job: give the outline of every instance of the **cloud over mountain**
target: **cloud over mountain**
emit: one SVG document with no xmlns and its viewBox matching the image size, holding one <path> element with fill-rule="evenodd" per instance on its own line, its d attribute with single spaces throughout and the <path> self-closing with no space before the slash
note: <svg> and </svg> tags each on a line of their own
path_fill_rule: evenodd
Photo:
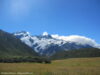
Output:
<svg viewBox="0 0 100 75">
<path fill-rule="evenodd" d="M 96 41 L 90 38 L 84 37 L 86 36 L 74 35 L 64 36 L 60 36 L 57 34 L 53 35 L 52 36 L 52 37 L 58 39 L 66 41 L 75 42 L 78 44 L 83 44 L 81 45 L 88 44 L 94 47 L 99 47 L 100 45 L 95 42 Z"/>
</svg>

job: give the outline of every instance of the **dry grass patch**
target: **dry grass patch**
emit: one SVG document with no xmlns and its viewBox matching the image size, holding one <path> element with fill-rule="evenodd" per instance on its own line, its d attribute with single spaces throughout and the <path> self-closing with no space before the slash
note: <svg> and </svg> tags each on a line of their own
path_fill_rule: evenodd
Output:
<svg viewBox="0 0 100 75">
<path fill-rule="evenodd" d="M 100 75 L 100 57 L 96 58 L 74 58 L 62 60 L 58 60 L 54 61 L 50 64 L 46 64 L 32 63 L 0 63 L 0 72 L 31 72 L 31 74 L 27 74 L 27 75 Z M 22 75 L 26 75 L 26 74 L 22 74 Z"/>
</svg>

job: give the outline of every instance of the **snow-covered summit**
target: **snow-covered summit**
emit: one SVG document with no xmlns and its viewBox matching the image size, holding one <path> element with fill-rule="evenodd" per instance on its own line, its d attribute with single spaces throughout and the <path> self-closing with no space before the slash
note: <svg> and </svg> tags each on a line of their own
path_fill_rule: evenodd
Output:
<svg viewBox="0 0 100 75">
<path fill-rule="evenodd" d="M 29 32 L 21 31 L 22 32 L 18 32 L 14 33 L 14 37 L 15 36 L 18 38 L 27 45 L 33 48 L 33 50 L 34 50 L 40 54 L 43 55 L 51 55 L 60 50 L 68 50 L 72 49 L 87 48 L 96 47 L 96 48 L 100 47 L 100 45 L 95 42 L 95 40 L 82 36 L 76 35 L 64 36 L 54 35 L 56 34 L 52 35 L 51 35 L 46 32 L 45 31 L 42 35 L 32 36 L 31 36 Z"/>
<path fill-rule="evenodd" d="M 21 31 L 19 32 L 15 32 L 14 35 L 17 36 L 22 36 L 23 37 L 30 36 L 30 33 L 25 31 Z"/>
<path fill-rule="evenodd" d="M 44 36 L 48 36 L 49 35 L 48 32 L 43 32 L 42 36 L 43 35 Z"/>
</svg>

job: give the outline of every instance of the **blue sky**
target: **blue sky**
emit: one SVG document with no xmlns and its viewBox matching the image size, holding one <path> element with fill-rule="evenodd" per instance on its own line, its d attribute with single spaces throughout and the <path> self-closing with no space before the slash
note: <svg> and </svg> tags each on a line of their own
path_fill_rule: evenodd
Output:
<svg viewBox="0 0 100 75">
<path fill-rule="evenodd" d="M 21 31 L 23 30 L 28 31 L 33 35 L 43 34 L 41 33 L 46 31 L 51 34 L 68 35 L 80 35 L 84 36 L 89 37 L 96 40 L 99 44 L 100 42 L 100 0 L 0 0 L 0 29 L 2 29 L 8 32 L 12 32 Z"/>
</svg>

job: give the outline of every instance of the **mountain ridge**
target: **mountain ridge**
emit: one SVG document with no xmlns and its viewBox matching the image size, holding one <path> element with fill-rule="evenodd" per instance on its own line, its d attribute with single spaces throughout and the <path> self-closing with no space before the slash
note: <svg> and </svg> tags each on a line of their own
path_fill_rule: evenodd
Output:
<svg viewBox="0 0 100 75">
<path fill-rule="evenodd" d="M 35 50 L 35 52 L 39 53 L 41 55 L 51 56 L 57 52 L 57 51 L 62 50 L 69 50 L 73 49 L 88 48 L 97 48 L 97 46 L 98 44 L 93 40 L 89 38 L 82 36 L 75 36 L 77 35 L 70 36 L 64 37 L 66 36 L 52 35 L 51 35 L 46 32 L 45 32 L 41 35 L 32 36 L 29 32 L 23 32 L 25 33 L 21 32 L 17 32 L 17 33 L 12 34 L 18 38 L 27 45 Z"/>
<path fill-rule="evenodd" d="M 75 49 L 67 51 L 59 51 L 49 58 L 52 58 L 50 59 L 55 60 L 56 58 L 56 60 L 70 58 L 81 58 L 94 57 L 100 57 L 100 49 L 96 48 L 83 48 L 81 49 L 75 50 Z"/>
<path fill-rule="evenodd" d="M 22 42 L 17 38 L 13 35 L 9 33 L 2 30 L 0 30 L 0 57 L 8 57 L 21 56 L 38 56 L 38 54 L 31 48 L 24 43 Z"/>
</svg>

